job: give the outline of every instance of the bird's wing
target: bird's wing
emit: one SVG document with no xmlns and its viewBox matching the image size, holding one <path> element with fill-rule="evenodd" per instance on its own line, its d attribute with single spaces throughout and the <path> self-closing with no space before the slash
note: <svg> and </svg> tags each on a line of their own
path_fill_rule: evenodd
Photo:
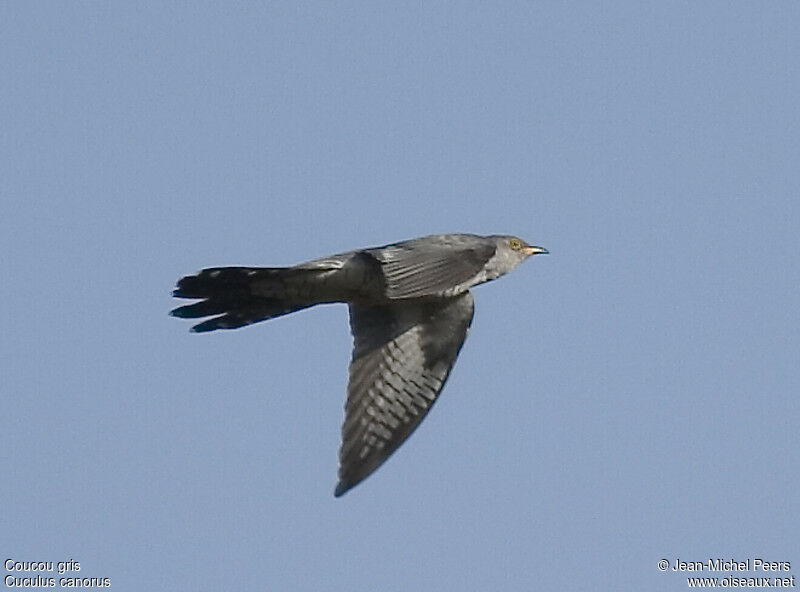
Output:
<svg viewBox="0 0 800 592">
<path fill-rule="evenodd" d="M 340 452 L 339 482 L 334 495 L 340 496 L 374 471 L 399 447 L 420 423 L 435 401 L 445 382 L 467 334 L 473 315 L 473 299 L 469 291 L 453 298 L 431 301 L 418 301 L 379 306 L 350 304 L 351 327 L 354 337 L 354 348 L 350 371 L 345 419 L 342 429 L 342 444 Z"/>
<path fill-rule="evenodd" d="M 386 296 L 391 299 L 410 298 L 429 296 L 453 295 L 462 292 L 475 283 L 474 278 L 484 270 L 488 261 L 492 258 L 496 250 L 496 243 L 476 237 L 455 237 L 458 241 L 444 239 L 437 237 L 430 237 L 366 251 L 379 261 L 386 283 Z"/>
</svg>

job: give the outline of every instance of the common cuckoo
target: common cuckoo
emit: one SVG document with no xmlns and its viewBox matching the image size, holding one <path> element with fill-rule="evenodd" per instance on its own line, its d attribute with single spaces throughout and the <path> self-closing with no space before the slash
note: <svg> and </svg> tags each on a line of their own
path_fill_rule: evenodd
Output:
<svg viewBox="0 0 800 592">
<path fill-rule="evenodd" d="M 473 316 L 473 298 L 468 289 L 507 273 L 531 255 L 549 253 L 543 247 L 531 246 L 517 237 L 498 235 L 446 234 L 425 237 L 374 248 L 360 249 L 307 262 L 290 268 L 230 267 L 209 268 L 179 280 L 173 296 L 201 300 L 175 309 L 170 314 L 182 318 L 213 317 L 192 327 L 195 332 L 237 328 L 324 303 L 347 302 L 354 345 L 349 374 L 336 495 L 340 496 L 376 470 L 413 432 L 436 401 L 465 339 Z"/>
</svg>

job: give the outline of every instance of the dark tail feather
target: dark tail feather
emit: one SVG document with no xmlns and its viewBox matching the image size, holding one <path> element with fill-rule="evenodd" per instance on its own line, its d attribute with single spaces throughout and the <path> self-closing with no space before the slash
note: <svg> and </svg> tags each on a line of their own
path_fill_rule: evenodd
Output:
<svg viewBox="0 0 800 592">
<path fill-rule="evenodd" d="M 280 282 L 288 275 L 294 274 L 292 269 L 230 267 L 205 269 L 195 276 L 188 276 L 180 279 L 173 293 L 174 297 L 203 299 L 202 301 L 182 306 L 171 311 L 171 315 L 181 318 L 199 318 L 216 315 L 220 315 L 195 325 L 192 330 L 196 332 L 204 332 L 220 329 L 233 329 L 293 312 L 308 307 L 308 304 L 293 304 L 281 298 L 264 296 L 253 294 L 252 287 L 254 283 L 272 279 Z"/>
</svg>

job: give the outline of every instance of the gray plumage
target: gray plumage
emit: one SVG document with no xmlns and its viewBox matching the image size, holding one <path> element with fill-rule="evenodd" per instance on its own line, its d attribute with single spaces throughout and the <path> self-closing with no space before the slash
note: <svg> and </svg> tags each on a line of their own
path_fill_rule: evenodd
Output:
<svg viewBox="0 0 800 592">
<path fill-rule="evenodd" d="M 349 304 L 351 330 L 354 338 L 340 453 L 339 481 L 334 494 L 339 497 L 378 468 L 417 427 L 436 400 L 461 349 L 473 316 L 473 300 L 470 287 L 502 276 L 533 254 L 548 253 L 544 248 L 531 246 L 516 237 L 497 235 L 446 234 L 430 236 L 374 248 L 356 250 L 286 268 L 225 267 L 204 269 L 197 275 L 180 278 L 173 296 L 201 300 L 172 310 L 172 315 L 183 318 L 213 317 L 192 327 L 197 332 L 237 328 L 323 303 L 344 302 Z"/>
</svg>

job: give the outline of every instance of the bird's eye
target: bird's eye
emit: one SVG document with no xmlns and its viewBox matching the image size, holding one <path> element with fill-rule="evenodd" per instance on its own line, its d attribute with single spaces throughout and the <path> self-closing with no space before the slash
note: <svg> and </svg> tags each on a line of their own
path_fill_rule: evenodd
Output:
<svg viewBox="0 0 800 592">
<path fill-rule="evenodd" d="M 513 238 L 509 240 L 509 246 L 514 250 L 519 250 L 522 246 L 522 241 L 516 238 Z"/>
</svg>

